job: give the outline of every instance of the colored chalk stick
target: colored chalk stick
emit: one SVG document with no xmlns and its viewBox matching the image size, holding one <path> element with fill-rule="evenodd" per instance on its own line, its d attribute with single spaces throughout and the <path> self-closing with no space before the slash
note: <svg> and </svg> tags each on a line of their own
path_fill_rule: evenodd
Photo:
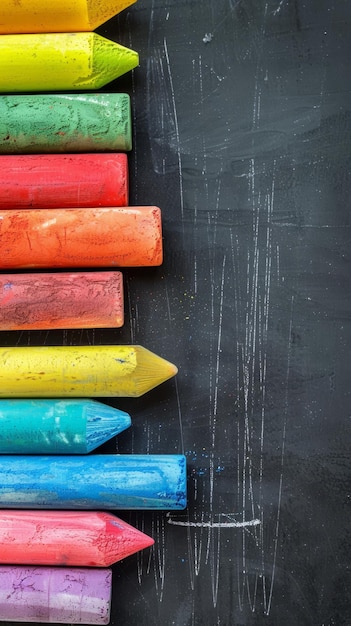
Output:
<svg viewBox="0 0 351 626">
<path fill-rule="evenodd" d="M 0 155 L 0 209 L 13 209 L 95 207 L 124 206 L 128 205 L 128 167 L 126 154 L 75 154 L 67 155 L 57 154 L 51 155 L 44 154 L 40 155 Z"/>
<path fill-rule="evenodd" d="M 138 66 L 138 54 L 133 50 L 126 48 L 95 33 L 77 33 L 2 35 L 0 39 L 0 92 L 24 92 L 97 89 Z"/>
<path fill-rule="evenodd" d="M 56 32 L 89 31 L 95 30 L 100 25 L 132 4 L 136 0 L 73 0 L 27 0 L 1 0 L 0 27 L 0 33 L 4 34 L 17 33 L 47 33 Z"/>
<path fill-rule="evenodd" d="M 99 402 L 81 399 L 77 400 L 45 399 L 30 400 L 20 399 L 0 399 L 0 454 L 85 454 L 90 452 L 127 428 L 132 424 L 129 414 Z"/>
<path fill-rule="evenodd" d="M 186 505 L 186 464 L 185 457 L 181 455 L 93 455 L 82 456 L 0 456 L 0 508 L 27 509 L 136 509 L 172 510 L 184 509 Z"/>
<path fill-rule="evenodd" d="M 70 511 L 2 510 L 0 514 L 0 564 L 25 565 L 100 567 L 106 567 L 152 545 L 153 539 L 110 513 L 85 511 Z"/>
<path fill-rule="evenodd" d="M 126 396 L 135 397 L 140 396 L 177 374 L 176 366 L 144 348 L 140 346 L 122 345 L 123 346 L 109 345 L 107 346 L 52 346 L 0 347 L 0 397 L 10 398 L 15 397 L 21 398 L 36 397 L 42 398 L 73 397 L 109 397 Z"/>
<path fill-rule="evenodd" d="M 121 272 L 105 271 L 98 272 L 0 274 L 0 330 L 57 329 L 84 328 L 122 327 L 124 320 L 123 297 L 123 280 Z"/>
<path fill-rule="evenodd" d="M 156 207 L 113 207 L 108 208 L 45 209 L 15 210 L 0 210 L 0 269 L 6 269 L 100 267 L 157 266 L 162 263 L 162 234 L 160 209 Z"/>
<path fill-rule="evenodd" d="M 108 569 L 57 568 L 20 566 L 5 566 L 0 566 L 0 621 L 12 622 L 42 623 L 97 624 L 108 624 L 110 619 L 110 610 L 112 583 L 112 572 Z"/>
<path fill-rule="evenodd" d="M 90 94 L 43 94 L 1 96 L 0 101 L 0 154 L 89 152 L 104 151 L 130 151 L 132 146 L 130 98 L 127 94 L 117 93 L 102 93 Z"/>
</svg>

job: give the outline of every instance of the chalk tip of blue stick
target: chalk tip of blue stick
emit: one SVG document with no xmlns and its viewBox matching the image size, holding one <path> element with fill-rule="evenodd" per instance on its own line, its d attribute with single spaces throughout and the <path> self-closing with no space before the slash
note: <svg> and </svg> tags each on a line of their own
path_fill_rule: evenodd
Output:
<svg viewBox="0 0 351 626">
<path fill-rule="evenodd" d="M 131 426 L 131 418 L 129 414 L 125 412 L 100 402 L 91 400 L 85 407 L 86 415 L 86 434 L 87 452 L 90 452 Z"/>
</svg>

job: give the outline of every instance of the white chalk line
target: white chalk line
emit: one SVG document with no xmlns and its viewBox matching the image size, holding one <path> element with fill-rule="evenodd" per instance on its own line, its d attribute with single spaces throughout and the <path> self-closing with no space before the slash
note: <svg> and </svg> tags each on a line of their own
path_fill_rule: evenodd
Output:
<svg viewBox="0 0 351 626">
<path fill-rule="evenodd" d="M 257 519 L 247 520 L 244 522 L 238 522 L 234 521 L 230 522 L 204 522 L 182 521 L 174 520 L 168 517 L 167 522 L 171 525 L 185 527 L 211 528 L 241 528 L 257 526 L 261 524 L 261 520 Z"/>
</svg>

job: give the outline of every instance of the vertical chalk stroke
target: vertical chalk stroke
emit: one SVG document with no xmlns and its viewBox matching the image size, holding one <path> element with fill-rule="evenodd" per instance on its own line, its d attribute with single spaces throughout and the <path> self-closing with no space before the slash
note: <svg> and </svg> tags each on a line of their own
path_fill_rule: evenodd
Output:
<svg viewBox="0 0 351 626">
<path fill-rule="evenodd" d="M 137 205 L 139 194 L 139 184 L 138 167 L 139 163 L 138 138 L 138 133 L 133 132 L 132 148 L 133 152 L 133 161 L 134 171 L 129 174 L 130 181 L 133 180 L 132 190 L 134 195 L 134 205 Z M 132 86 L 131 101 L 132 129 L 136 129 L 137 125 L 138 108 L 136 105 L 136 96 L 137 96 L 135 84 L 135 76 L 134 72 L 131 72 L 131 82 Z M 133 40 L 130 22 L 130 15 L 128 11 L 126 22 L 129 44 L 131 44 Z M 141 199 L 141 203 L 145 200 Z"/>
<path fill-rule="evenodd" d="M 281 11 L 284 5 L 287 4 L 287 0 L 279 0 L 279 3 L 276 9 L 273 10 L 273 14 L 274 16 L 278 15 Z"/>
<path fill-rule="evenodd" d="M 179 178 L 180 206 L 182 221 L 183 223 L 184 217 L 184 199 L 183 186 L 182 163 L 181 155 L 180 136 L 179 131 L 178 116 L 176 106 L 175 93 L 169 57 L 167 42 L 166 38 L 164 38 L 164 49 L 167 66 L 167 69 L 170 87 L 171 97 L 172 106 L 175 129 L 177 150 Z"/>
<path fill-rule="evenodd" d="M 256 157 L 252 156 L 249 162 L 248 181 L 248 198 L 252 211 L 252 244 L 247 250 L 247 295 L 243 300 L 245 319 L 245 337 L 237 337 L 237 351 L 242 364 L 237 373 L 237 388 L 242 390 L 241 404 L 244 416 L 242 427 L 239 426 L 237 443 L 239 467 L 237 488 L 242 500 L 242 519 L 245 523 L 248 510 L 253 518 L 257 515 L 261 524 L 254 528 L 251 537 L 242 531 L 241 537 L 242 561 L 238 577 L 238 598 L 240 609 L 244 608 L 245 597 L 251 610 L 255 611 L 259 592 L 261 590 L 264 614 L 269 615 L 272 600 L 275 562 L 270 573 L 266 562 L 270 552 L 265 540 L 265 505 L 263 489 L 264 473 L 264 447 L 265 425 L 268 333 L 272 268 L 272 216 L 274 208 L 274 191 L 276 163 L 267 165 L 267 169 L 272 171 L 271 191 L 262 196 L 262 185 L 256 185 Z M 252 138 L 260 126 L 262 82 L 260 78 L 262 74 L 262 45 L 265 33 L 265 23 L 268 6 L 266 2 L 260 40 L 261 45 L 257 52 L 257 57 L 252 116 Z M 251 575 L 248 555 L 252 551 L 252 540 L 255 542 L 261 570 Z M 258 494 L 254 488 L 254 467 L 258 463 L 255 452 L 259 443 L 259 483 Z M 256 430 L 254 424 L 255 414 L 260 411 L 260 427 Z M 259 381 L 259 396 L 255 400 L 255 389 Z M 237 302 L 239 314 L 241 302 Z"/>
<path fill-rule="evenodd" d="M 180 137 L 176 99 L 168 47 L 166 38 L 163 39 L 163 51 L 155 51 L 154 55 L 149 55 L 147 59 L 146 84 L 147 88 L 147 116 L 150 135 L 153 139 L 150 144 L 154 171 L 165 176 L 171 170 L 178 172 L 179 195 L 179 202 L 182 225 L 184 218 L 184 204 L 183 181 Z M 175 155 L 175 162 L 170 162 L 169 155 L 167 161 L 163 149 L 167 144 Z"/>
<path fill-rule="evenodd" d="M 210 367 L 209 403 L 211 407 L 210 422 L 212 432 L 209 475 L 209 511 L 205 512 L 206 519 L 192 523 L 192 527 L 202 526 L 208 528 L 208 537 L 205 561 L 211 568 L 213 604 L 217 604 L 220 562 L 225 556 L 220 549 L 220 537 L 225 528 L 234 528 L 240 535 L 242 560 L 238 567 L 237 590 L 237 603 L 242 610 L 246 602 L 253 612 L 257 611 L 260 585 L 264 614 L 269 615 L 272 603 L 278 541 L 281 489 L 282 490 L 286 424 L 282 435 L 281 470 L 276 518 L 276 530 L 273 545 L 268 544 L 265 535 L 265 503 L 263 490 L 264 472 L 264 454 L 268 337 L 272 275 L 277 275 L 277 256 L 272 240 L 272 222 L 276 168 L 276 162 L 259 163 L 260 186 L 255 184 L 258 174 L 255 156 L 248 160 L 248 203 L 251 207 L 252 223 L 251 237 L 244 246 L 237 237 L 234 244 L 235 230 L 231 229 L 232 272 L 226 271 L 227 257 L 223 256 L 222 271 L 219 293 L 215 291 L 215 266 L 213 261 L 211 275 L 211 329 L 218 329 L 217 338 L 212 331 Z M 233 487 L 233 497 L 236 493 L 238 512 L 241 501 L 241 513 L 236 513 L 234 522 L 225 521 L 219 511 L 213 509 L 214 495 L 214 468 L 218 452 L 216 445 L 218 398 L 220 391 L 220 376 L 221 332 L 223 321 L 223 301 L 231 285 L 235 295 L 233 344 L 235 341 L 238 360 L 236 388 L 239 392 L 239 415 L 237 441 L 233 445 L 233 461 L 238 463 L 237 485 Z M 262 81 L 262 50 L 258 50 L 253 102 L 252 125 L 252 137 L 260 126 Z M 209 255 L 216 250 L 216 229 L 220 221 L 219 208 L 220 174 L 216 205 L 213 218 L 209 218 Z M 246 277 L 246 294 L 240 293 L 241 258 L 244 254 L 247 258 Z M 252 573 L 248 556 L 255 546 L 260 570 Z M 268 2 L 265 7 L 260 40 L 264 40 Z M 201 82 L 201 55 L 199 59 L 200 102 L 203 101 Z M 254 469 L 259 465 L 258 492 L 254 485 L 257 480 Z M 267 171 L 265 183 L 262 187 L 262 169 Z M 254 424 L 258 410 L 260 414 L 259 428 Z M 204 163 L 203 170 L 206 174 L 206 150 L 204 145 Z M 259 396 L 257 397 L 257 381 L 259 385 Z"/>
<path fill-rule="evenodd" d="M 202 133 L 195 166 L 202 172 L 205 197 L 210 208 L 207 214 L 207 246 L 210 277 L 209 283 L 200 287 L 209 290 L 208 328 L 209 332 L 208 429 L 209 439 L 203 443 L 208 451 L 208 474 L 195 478 L 194 519 L 187 514 L 167 518 L 168 525 L 183 527 L 188 536 L 188 559 L 191 587 L 194 591 L 202 567 L 206 566 L 210 571 L 213 606 L 217 605 L 220 580 L 220 560 L 226 557 L 221 544 L 223 532 L 240 533 L 242 544 L 242 562 L 238 577 L 238 606 L 243 607 L 245 590 L 251 609 L 255 611 L 256 575 L 253 592 L 250 587 L 246 561 L 246 538 L 248 533 L 261 555 L 264 571 L 263 494 L 254 497 L 252 472 L 255 459 L 252 452 L 254 387 L 258 369 L 260 373 L 262 397 L 260 477 L 263 481 L 264 404 L 267 367 L 267 344 L 272 258 L 271 220 L 274 201 L 274 166 L 270 192 L 264 197 L 257 196 L 255 188 L 255 160 L 251 159 L 247 173 L 248 191 L 252 212 L 252 236 L 247 245 L 247 295 L 239 294 L 240 255 L 242 251 L 238 241 L 234 242 L 234 229 L 230 228 L 229 255 L 225 252 L 219 264 L 217 253 L 217 230 L 221 222 L 221 176 L 223 167 L 220 159 L 214 196 L 210 188 L 208 176 L 206 135 Z M 229 441 L 228 445 L 238 469 L 238 481 L 228 496 L 238 506 L 235 513 L 224 513 L 219 510 L 216 494 L 217 470 L 220 464 L 217 446 L 218 415 L 221 386 L 221 373 L 222 331 L 225 313 L 224 307 L 226 292 L 230 287 L 235 291 L 235 311 L 229 311 L 234 317 L 233 345 L 225 347 L 238 355 L 241 366 L 237 372 L 236 389 L 242 390 L 242 405 L 243 422 L 238 422 L 237 442 Z M 147 86 L 147 103 L 148 119 L 152 136 L 151 149 L 153 166 L 156 172 L 165 175 L 177 167 L 180 181 L 179 187 L 182 222 L 184 218 L 182 165 L 182 142 L 177 116 L 176 101 L 177 97 L 172 80 L 172 62 L 165 38 L 163 55 L 159 53 L 148 59 Z M 146 571 L 153 569 L 158 597 L 162 601 L 164 585 L 164 552 L 155 554 L 155 547 Z M 203 115 L 204 102 L 202 56 L 193 59 L 194 87 L 199 95 L 199 116 Z M 196 243 L 196 225 L 204 220 L 204 215 L 199 213 L 195 191 L 193 210 L 194 247 L 193 292 L 197 294 L 199 277 L 197 270 Z M 252 131 L 259 127 L 260 106 L 259 67 L 255 83 Z M 176 387 L 182 446 L 184 442 L 180 393 Z M 160 116 L 151 116 L 154 96 L 158 98 Z M 156 544 L 163 544 L 165 531 L 156 526 L 157 536 Z M 202 493 L 208 493 L 208 499 L 199 493 L 196 487 L 202 481 L 208 484 Z M 169 299 L 167 295 L 167 309 L 171 330 L 172 318 Z M 139 562 L 138 576 L 141 581 L 143 565 Z M 170 157 L 162 148 L 166 145 L 172 149 Z M 261 241 L 264 229 L 265 235 L 263 245 Z M 262 283 L 262 266 L 265 270 Z M 172 161 L 172 155 L 176 155 L 176 161 Z"/>
<path fill-rule="evenodd" d="M 293 331 L 294 295 L 291 298 L 291 304 L 289 330 L 289 336 L 287 354 L 287 363 L 285 387 L 284 414 L 283 416 L 282 437 L 280 467 L 278 502 L 275 528 L 274 541 L 273 557 L 271 579 L 266 612 L 268 616 L 271 609 L 276 568 L 280 519 L 281 503 L 282 497 L 283 475 L 286 439 L 286 435 L 288 411 L 288 395 L 290 372 Z"/>
<path fill-rule="evenodd" d="M 272 259 L 271 228 L 270 220 L 273 208 L 274 176 L 271 191 L 264 200 L 255 196 L 255 161 L 251 160 L 248 175 L 249 187 L 248 192 L 252 198 L 253 231 L 252 238 L 254 249 L 253 257 L 248 253 L 247 279 L 249 300 L 241 309 L 238 302 L 235 327 L 238 344 L 244 350 L 243 373 L 238 381 L 237 388 L 244 388 L 245 422 L 244 450 L 239 451 L 238 470 L 242 465 L 239 487 L 233 486 L 233 496 L 237 490 L 242 501 L 242 512 L 230 514 L 219 512 L 215 496 L 216 470 L 219 464 L 217 444 L 217 425 L 219 396 L 221 392 L 221 367 L 222 333 L 226 289 L 235 276 L 231 264 L 236 262 L 234 245 L 230 246 L 232 263 L 228 263 L 227 254 L 222 255 L 220 277 L 217 272 L 217 230 L 220 223 L 221 181 L 222 167 L 220 166 L 213 199 L 207 176 L 207 154 L 206 137 L 202 135 L 200 148 L 202 157 L 201 170 L 204 182 L 204 193 L 211 208 L 207 215 L 208 262 L 210 273 L 209 288 L 209 348 L 208 423 L 209 441 L 203 441 L 208 450 L 208 475 L 202 479 L 208 483 L 208 499 L 198 499 L 195 485 L 195 519 L 168 516 L 168 524 L 183 527 L 191 531 L 192 542 L 189 546 L 188 561 L 193 564 L 192 589 L 204 563 L 210 570 L 213 606 L 217 605 L 220 575 L 220 560 L 224 558 L 221 540 L 223 530 L 234 529 L 243 533 L 243 572 L 245 572 L 245 537 L 247 532 L 254 533 L 254 539 L 257 544 L 258 534 L 256 530 L 262 522 L 258 516 L 253 495 L 252 478 L 252 456 L 247 459 L 250 452 L 250 419 L 249 394 L 253 392 L 258 336 L 258 314 L 262 319 L 261 303 L 265 307 L 266 315 L 264 319 L 266 337 L 268 330 L 269 293 Z M 265 277 L 263 297 L 259 289 L 260 251 L 258 241 L 262 229 L 259 214 L 261 201 L 266 215 L 261 219 L 266 224 Z M 200 110 L 204 104 L 202 58 L 200 54 L 193 62 L 194 74 L 198 81 L 199 104 Z M 260 99 L 257 80 L 255 92 L 254 115 L 259 119 Z M 199 216 L 195 197 L 194 210 L 194 239 L 197 220 L 204 220 Z M 194 295 L 197 291 L 197 259 L 194 255 Z M 246 333 L 240 342 L 239 327 L 244 317 Z M 180 136 L 177 130 L 175 144 L 179 157 Z M 239 589 L 239 605 L 242 604 L 242 593 Z M 253 611 L 255 606 L 249 595 L 249 600 Z M 235 288 L 240 281 L 234 278 Z M 247 508 L 251 515 L 250 520 L 246 514 Z M 161 128 L 164 133 L 164 126 L 162 121 Z"/>
<path fill-rule="evenodd" d="M 151 44 L 154 26 L 154 3 L 153 1 L 149 21 L 147 66 L 146 71 L 146 109 L 149 134 L 152 139 L 150 143 L 151 156 L 154 172 L 165 176 L 172 172 L 177 172 L 179 184 L 179 198 L 180 220 L 184 234 L 184 204 L 183 179 L 180 136 L 175 92 L 167 39 L 163 38 L 163 50 L 158 50 L 153 47 L 151 55 Z M 161 543 L 163 547 L 162 553 L 156 552 L 156 548 L 152 549 L 146 571 L 147 575 L 153 569 L 155 580 L 155 586 L 159 601 L 162 602 L 163 598 L 165 579 L 165 522 L 164 518 L 155 514 L 157 538 L 155 545 Z M 196 547 L 192 547 L 190 527 L 187 531 L 189 573 L 191 590 L 195 589 L 194 570 L 194 557 L 196 561 Z M 180 451 L 184 454 L 184 443 L 182 409 L 177 379 L 174 383 L 177 403 L 180 439 Z M 174 327 L 166 279 L 164 283 L 164 302 L 167 313 L 170 335 L 178 331 Z M 138 558 L 138 565 L 139 581 L 142 581 L 142 554 Z M 169 10 L 164 15 L 167 22 L 169 18 Z M 171 149 L 165 151 L 165 145 Z"/>
<path fill-rule="evenodd" d="M 237 302 L 238 312 L 245 315 L 245 336 L 237 339 L 237 348 L 242 368 L 238 367 L 237 378 L 238 389 L 242 390 L 240 400 L 244 417 L 243 424 L 239 426 L 237 446 L 240 471 L 237 488 L 242 500 L 242 520 L 245 522 L 248 511 L 253 518 L 257 516 L 260 522 L 249 537 L 244 531 L 241 536 L 242 558 L 241 570 L 238 580 L 238 592 L 239 606 L 243 608 L 245 596 L 252 611 L 256 611 L 256 602 L 259 584 L 262 584 L 263 610 L 268 616 L 267 589 L 270 578 L 266 560 L 269 549 L 264 539 L 265 519 L 265 506 L 263 490 L 264 472 L 264 452 L 267 364 L 268 332 L 272 267 L 272 218 L 274 203 L 274 187 L 275 163 L 272 169 L 272 183 L 271 192 L 264 197 L 255 191 L 255 159 L 252 158 L 249 170 L 249 190 L 252 206 L 252 249 L 247 249 L 247 288 L 246 301 Z M 253 540 L 260 555 L 261 571 L 252 576 L 247 558 L 247 554 Z M 258 492 L 254 488 L 254 467 L 259 465 Z M 260 428 L 254 427 L 255 415 L 260 412 Z M 253 110 L 260 111 L 257 101 Z M 257 393 L 257 382 L 259 386 L 259 396 L 255 397 Z M 259 460 L 257 456 L 257 447 L 259 447 Z M 232 249 L 235 255 L 234 245 Z"/>
<path fill-rule="evenodd" d="M 250 157 L 241 158 L 246 170 L 240 175 L 247 183 L 247 209 L 245 217 L 250 224 L 250 231 L 241 230 L 230 221 L 230 206 L 227 213 L 222 204 L 222 175 L 228 167 L 224 146 L 215 152 L 217 171 L 214 175 L 210 155 L 214 149 L 201 125 L 211 103 L 204 85 L 204 61 L 201 53 L 192 57 L 193 84 L 185 86 L 196 102 L 199 122 L 192 132 L 195 145 L 193 160 L 194 171 L 202 174 L 193 183 L 183 179 L 187 137 L 184 120 L 178 119 L 177 110 L 178 91 L 172 51 L 165 38 L 147 59 L 147 120 L 151 139 L 150 148 L 154 171 L 164 177 L 175 172 L 179 179 L 179 201 L 183 232 L 193 243 L 193 257 L 187 266 L 186 287 L 192 294 L 192 303 L 186 304 L 184 312 L 201 321 L 207 335 L 207 354 L 202 356 L 208 370 L 206 389 L 207 421 L 203 445 L 208 466 L 203 472 L 198 469 L 191 482 L 192 496 L 191 514 L 169 515 L 165 519 L 154 513 L 152 534 L 157 542 L 147 557 L 138 555 L 138 579 L 141 584 L 144 574 L 154 575 L 157 598 L 162 603 L 166 581 L 165 555 L 168 527 L 178 527 L 187 533 L 189 585 L 192 592 L 192 616 L 195 624 L 196 593 L 201 587 L 203 575 L 210 575 L 213 607 L 217 605 L 222 585 L 227 589 L 228 581 L 221 578 L 221 562 L 229 558 L 233 561 L 233 604 L 243 611 L 247 605 L 252 612 L 263 611 L 266 616 L 270 614 L 273 600 L 280 527 L 280 507 L 283 483 L 286 428 L 289 404 L 288 391 L 293 313 L 293 300 L 291 304 L 290 334 L 287 338 L 287 372 L 285 384 L 285 413 L 283 417 L 280 448 L 281 468 L 273 510 L 264 491 L 265 469 L 264 465 L 268 384 L 270 371 L 269 332 L 272 287 L 281 287 L 280 250 L 273 236 L 273 223 L 277 161 L 272 157 L 256 157 L 253 144 Z M 263 46 L 267 13 L 273 11 L 267 2 L 263 7 L 262 28 L 254 42 L 257 59 L 252 102 L 251 136 L 260 130 L 262 88 L 268 71 L 264 66 Z M 225 451 L 219 448 L 221 401 L 228 381 L 233 385 L 232 421 L 236 426 L 236 434 L 227 440 Z M 188 454 L 191 440 L 183 415 L 182 381 L 175 379 L 181 449 Z M 224 503 L 221 499 L 221 457 L 237 471 Z M 165 278 L 163 303 L 167 312 L 170 335 L 182 332 L 181 320 L 175 318 Z M 208 295 L 208 310 L 201 310 L 196 305 L 196 295 L 200 290 Z M 233 354 L 233 373 L 229 379 L 222 354 Z M 232 334 L 223 344 L 223 329 L 229 327 Z M 150 20 L 149 43 L 152 39 L 154 15 L 153 10 Z M 275 518 L 273 539 L 266 531 Z M 226 235 L 221 230 L 221 242 L 226 241 L 225 251 L 219 243 L 218 230 L 225 229 Z M 274 10 L 283 11 L 284 3 L 277 0 Z M 200 450 L 194 452 L 195 464 L 200 465 Z M 229 0 L 232 12 L 242 3 Z M 205 244 L 207 258 L 199 257 Z M 211 26 L 211 33 L 217 34 L 216 28 Z M 200 240 L 204 232 L 206 241 Z"/>
<path fill-rule="evenodd" d="M 146 570 L 147 575 L 152 571 L 154 579 L 155 587 L 159 602 L 163 601 L 164 588 L 165 582 L 165 518 L 163 516 L 157 515 L 153 515 L 152 526 L 152 530 L 153 536 L 157 537 L 157 541 L 150 552 Z"/>
</svg>

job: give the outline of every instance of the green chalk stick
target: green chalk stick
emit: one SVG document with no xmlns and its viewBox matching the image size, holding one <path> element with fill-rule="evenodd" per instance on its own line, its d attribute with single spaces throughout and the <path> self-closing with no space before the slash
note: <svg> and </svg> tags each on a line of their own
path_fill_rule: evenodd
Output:
<svg viewBox="0 0 351 626">
<path fill-rule="evenodd" d="M 0 154 L 81 152 L 128 151 L 132 148 L 130 99 L 127 94 L 117 93 L 96 93 L 92 94 L 18 95 L 0 96 Z"/>
</svg>

